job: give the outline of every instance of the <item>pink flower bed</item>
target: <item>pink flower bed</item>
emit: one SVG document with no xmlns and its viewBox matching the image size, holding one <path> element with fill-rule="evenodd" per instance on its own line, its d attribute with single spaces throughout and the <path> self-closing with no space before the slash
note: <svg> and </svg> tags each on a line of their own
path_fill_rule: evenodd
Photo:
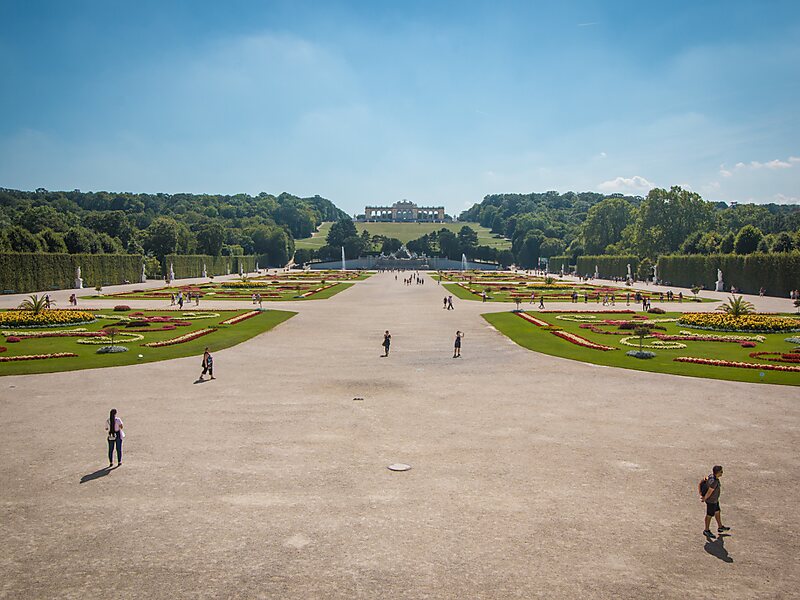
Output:
<svg viewBox="0 0 800 600">
<path fill-rule="evenodd" d="M 0 353 L 2 353 L 7 351 L 7 347 L 1 346 L 0 347 Z"/>
<path fill-rule="evenodd" d="M 163 347 L 188 342 L 213 332 L 217 329 L 209 328 L 207 329 L 202 329 L 191 332 L 178 337 L 160 341 L 143 344 L 143 346 L 152 348 Z"/>
<path fill-rule="evenodd" d="M 106 335 L 104 331 L 88 332 L 54 332 L 40 331 L 36 332 L 32 331 L 23 333 L 17 337 L 20 339 L 32 339 L 58 337 L 98 337 Z"/>
<path fill-rule="evenodd" d="M 518 312 L 517 315 L 525 320 L 534 324 L 541 327 L 546 327 L 550 324 L 530 315 L 522 312 Z"/>
<path fill-rule="evenodd" d="M 612 310 L 607 310 L 603 309 L 599 310 L 564 310 L 544 310 L 539 312 L 544 313 L 551 313 L 556 314 L 573 313 L 580 314 L 584 313 L 589 314 L 630 314 L 636 312 L 630 309 Z"/>
<path fill-rule="evenodd" d="M 586 348 L 604 351 L 616 350 L 616 348 L 598 344 L 580 336 L 561 330 L 550 330 L 553 334 L 572 343 Z"/>
<path fill-rule="evenodd" d="M 744 368 L 781 371 L 800 372 L 800 366 L 789 366 L 740 362 L 692 357 L 676 357 L 672 361 L 717 366 Z"/>
<path fill-rule="evenodd" d="M 177 329 L 177 324 L 168 323 L 162 327 L 156 328 L 143 327 L 137 328 L 126 328 L 124 332 L 148 333 L 153 332 L 171 331 Z M 185 325 L 189 325 L 189 323 L 185 323 Z"/>
<path fill-rule="evenodd" d="M 224 320 L 219 324 L 228 325 L 233 325 L 245 320 L 253 317 L 259 314 L 261 311 L 250 311 L 240 315 Z"/>
<path fill-rule="evenodd" d="M 61 353 L 29 355 L 24 355 L 4 357 L 0 357 L 0 362 L 6 362 L 30 360 L 37 360 L 53 358 L 78 357 L 76 353 L 63 352 Z"/>
</svg>

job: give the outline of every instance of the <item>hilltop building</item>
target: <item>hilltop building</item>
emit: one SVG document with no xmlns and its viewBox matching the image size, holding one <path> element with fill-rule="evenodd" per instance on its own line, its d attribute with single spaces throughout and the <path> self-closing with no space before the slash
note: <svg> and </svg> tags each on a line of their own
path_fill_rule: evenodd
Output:
<svg viewBox="0 0 800 600">
<path fill-rule="evenodd" d="M 441 222 L 445 221 L 445 210 L 443 206 L 437 207 L 418 207 L 414 202 L 403 200 L 388 206 L 365 206 L 364 221 L 371 222 Z"/>
</svg>

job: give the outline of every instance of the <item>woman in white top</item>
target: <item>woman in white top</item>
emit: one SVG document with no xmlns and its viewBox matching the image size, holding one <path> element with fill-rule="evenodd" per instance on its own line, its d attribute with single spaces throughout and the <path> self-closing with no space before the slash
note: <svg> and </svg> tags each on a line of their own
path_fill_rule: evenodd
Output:
<svg viewBox="0 0 800 600">
<path fill-rule="evenodd" d="M 117 415 L 117 409 L 111 409 L 109 418 L 106 423 L 106 432 L 107 430 L 109 468 L 113 467 L 113 455 L 114 447 L 116 446 L 118 466 L 121 466 L 122 458 L 122 441 L 125 435 L 123 431 L 123 422 Z"/>
</svg>

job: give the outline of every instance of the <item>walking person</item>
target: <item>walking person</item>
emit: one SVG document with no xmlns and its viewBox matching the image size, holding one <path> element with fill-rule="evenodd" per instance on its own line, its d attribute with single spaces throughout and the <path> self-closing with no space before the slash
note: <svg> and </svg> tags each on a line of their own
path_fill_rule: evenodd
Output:
<svg viewBox="0 0 800 600">
<path fill-rule="evenodd" d="M 541 309 L 545 309 L 544 300 L 544 296 L 543 292 L 540 296 L 540 299 L 538 308 Z"/>
<path fill-rule="evenodd" d="M 721 511 L 719 501 L 721 490 L 721 485 L 720 478 L 723 473 L 723 466 L 717 465 L 712 468 L 712 473 L 700 483 L 701 501 L 706 504 L 705 528 L 703 534 L 709 538 L 715 538 L 714 534 L 710 530 L 711 517 L 715 517 L 717 524 L 719 533 L 730 531 L 730 527 L 723 526 L 721 518 Z"/>
<path fill-rule="evenodd" d="M 446 296 L 444 296 L 443 301 L 443 309 L 447 309 L 448 305 L 448 297 Z"/>
<path fill-rule="evenodd" d="M 461 358 L 461 350 L 462 340 L 464 333 L 457 330 L 454 345 L 454 353 L 453 358 Z"/>
<path fill-rule="evenodd" d="M 114 448 L 116 447 L 118 466 L 121 466 L 122 460 L 122 442 L 125 435 L 123 428 L 123 421 L 117 416 L 117 409 L 111 409 L 109 417 L 106 423 L 107 438 L 108 444 L 108 450 L 109 468 L 113 468 L 113 456 Z"/>
<path fill-rule="evenodd" d="M 390 348 L 391 340 L 391 335 L 387 329 L 384 334 L 384 339 L 382 344 L 384 351 L 383 357 L 388 357 Z"/>
<path fill-rule="evenodd" d="M 447 309 L 450 310 L 454 310 L 453 301 L 453 296 L 451 295 L 447 297 Z"/>
<path fill-rule="evenodd" d="M 210 352 L 208 347 L 206 347 L 202 358 L 202 364 L 203 370 L 199 378 L 199 381 L 204 381 L 204 376 L 208 373 L 212 381 L 216 378 L 213 375 L 213 358 Z"/>
</svg>

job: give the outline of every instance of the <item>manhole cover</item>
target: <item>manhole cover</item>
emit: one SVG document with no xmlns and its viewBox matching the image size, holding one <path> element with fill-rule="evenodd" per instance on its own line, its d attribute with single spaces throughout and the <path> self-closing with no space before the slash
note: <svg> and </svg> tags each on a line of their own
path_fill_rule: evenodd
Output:
<svg viewBox="0 0 800 600">
<path fill-rule="evenodd" d="M 411 469 L 411 466 L 407 464 L 400 463 L 396 463 L 388 466 L 388 469 L 394 471 L 407 471 Z"/>
</svg>

